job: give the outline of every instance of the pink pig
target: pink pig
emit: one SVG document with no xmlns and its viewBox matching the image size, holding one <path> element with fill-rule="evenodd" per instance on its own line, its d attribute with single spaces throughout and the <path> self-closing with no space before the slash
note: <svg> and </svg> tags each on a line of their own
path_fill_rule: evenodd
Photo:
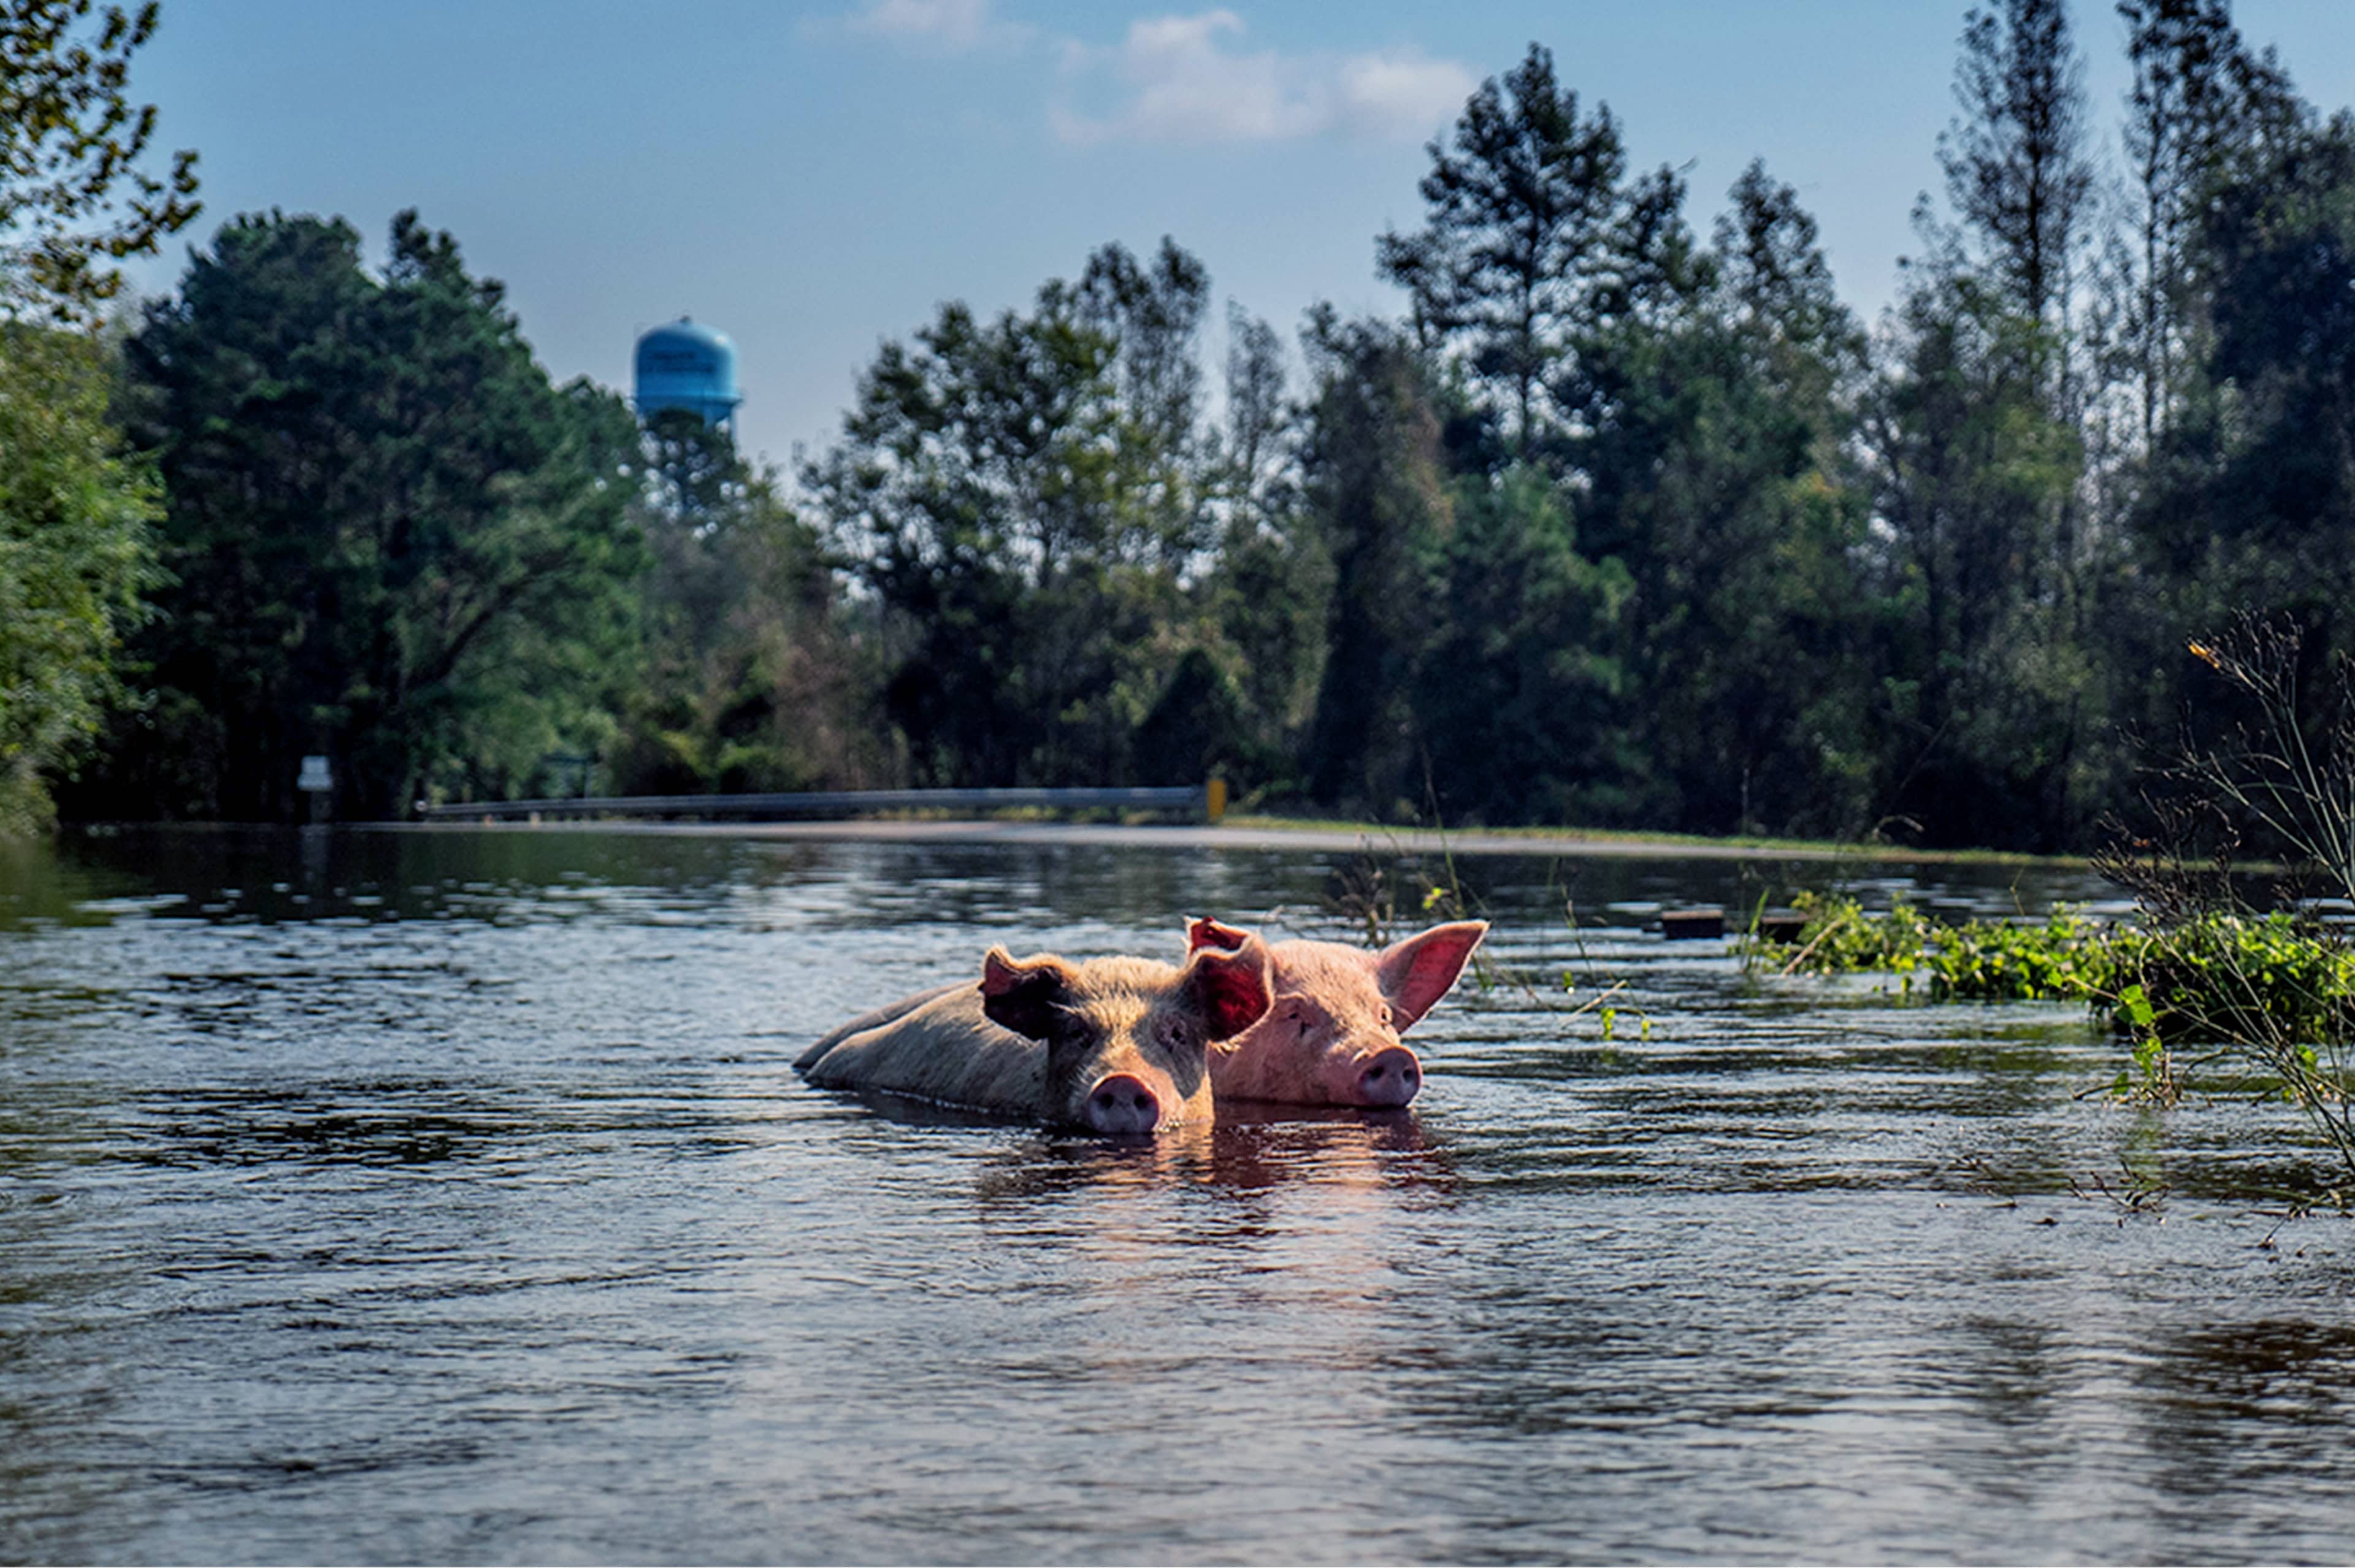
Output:
<svg viewBox="0 0 2355 1568">
<path fill-rule="evenodd" d="M 1210 1051 L 1210 1072 L 1218 1098 L 1367 1107 L 1401 1107 L 1412 1102 L 1421 1087 L 1420 1062 L 1399 1038 L 1448 992 L 1488 928 L 1486 922 L 1442 923 L 1375 953 L 1339 943 L 1292 940 L 1270 944 L 1274 996 L 1264 1018 Z M 1199 919 L 1188 923 L 1189 951 L 1240 947 L 1252 934 L 1211 920 Z"/>
<path fill-rule="evenodd" d="M 815 1042 L 794 1063 L 808 1081 L 823 1087 L 881 1091 L 1115 1134 L 1149 1132 L 1182 1122 L 1210 1120 L 1213 1091 L 1206 1056 L 1212 1044 L 1239 1033 L 1266 1012 L 1270 996 L 1267 948 L 1256 936 L 1194 953 L 1181 970 L 1154 960 L 1110 956 L 1075 964 L 1049 954 L 1018 961 L 997 947 L 986 954 L 982 979 L 924 992 L 857 1018 Z"/>
</svg>

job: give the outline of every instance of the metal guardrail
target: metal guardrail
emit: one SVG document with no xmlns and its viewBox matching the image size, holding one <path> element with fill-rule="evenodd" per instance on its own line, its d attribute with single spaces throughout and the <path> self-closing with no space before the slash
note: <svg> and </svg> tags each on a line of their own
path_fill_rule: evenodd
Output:
<svg viewBox="0 0 2355 1568">
<path fill-rule="evenodd" d="M 486 821 L 610 816 L 704 818 L 736 820 L 847 817 L 877 813 L 941 810 L 986 812 L 1005 810 L 1125 810 L 1188 813 L 1215 824 L 1223 815 L 1227 797 L 1223 779 L 1199 786 L 931 789 L 604 797 L 570 797 L 416 805 L 419 816 L 428 820 Z"/>
</svg>

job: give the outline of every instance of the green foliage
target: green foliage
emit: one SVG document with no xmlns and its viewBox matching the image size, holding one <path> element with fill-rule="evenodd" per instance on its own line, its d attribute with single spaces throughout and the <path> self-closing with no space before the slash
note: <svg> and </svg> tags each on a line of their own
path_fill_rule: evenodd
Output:
<svg viewBox="0 0 2355 1568">
<path fill-rule="evenodd" d="M 2119 1090 L 2170 1102 L 2181 1092 L 2179 1055 L 2189 1049 L 2232 1061 L 2273 1081 L 2282 1093 L 2343 1133 L 2348 1082 L 2339 1059 L 2355 1036 L 2355 953 L 2342 938 L 2279 911 L 2261 918 L 2215 912 L 2167 927 L 2102 928 L 2062 912 L 2044 926 L 1971 927 L 1942 934 L 1934 959 L 1933 996 L 1971 999 L 2083 999 L 2128 1041 L 2133 1060 L 2119 1080 Z"/>
<path fill-rule="evenodd" d="M 605 784 L 622 795 L 721 793 L 869 787 L 896 782 L 895 761 L 878 737 L 870 710 L 876 680 L 868 650 L 838 598 L 816 530 L 783 502 L 776 475 L 754 471 L 738 455 L 728 432 L 676 411 L 658 417 L 646 432 L 651 481 L 631 507 L 651 557 L 638 618 L 640 644 L 628 688 L 618 695 L 614 732 L 606 752 Z"/>
<path fill-rule="evenodd" d="M 2064 0 L 1996 0 L 1986 9 L 1974 8 L 1966 15 L 1955 90 L 1963 114 L 1940 141 L 1939 153 L 1953 208 L 1987 253 L 1984 272 L 2016 314 L 2041 328 L 2061 312 L 2076 253 L 2086 244 L 2085 222 L 2095 193 L 2095 172 L 2084 147 L 2089 113 Z"/>
<path fill-rule="evenodd" d="M 1924 973 L 1932 1000 L 2055 1000 L 2083 1003 L 2127 1041 L 2132 1060 L 2116 1081 L 2119 1091 L 2171 1103 L 2181 1092 L 2180 1054 L 2190 1050 L 2231 1060 L 2264 1076 L 2309 1111 L 2342 1152 L 2355 1152 L 2355 1128 L 2349 1125 L 2346 1051 L 2355 1041 L 2355 951 L 2342 934 L 2280 912 L 2259 917 L 2214 912 L 2171 923 L 2128 927 L 2096 922 L 2063 907 L 2041 923 L 1974 923 L 1934 926 L 1905 905 L 1870 915 L 1851 897 L 1802 894 L 1794 902 L 1808 915 L 1796 952 L 1780 965 L 1784 971 Z M 1780 959 L 1778 946 L 1752 937 L 1740 944 L 1747 963 Z"/>
<path fill-rule="evenodd" d="M 2170 1044 L 2251 1045 L 2278 1041 L 2310 1053 L 2315 1046 L 2339 1047 L 2355 1040 L 2355 955 L 2345 944 L 2285 912 L 2261 917 L 2212 914 L 2171 928 L 2121 933 L 2110 945 L 2112 970 L 2104 996 L 2109 1011 L 2127 986 L 2138 988 L 2148 1010 L 2148 1019 L 2126 1020 Z"/>
<path fill-rule="evenodd" d="M 2042 999 L 2081 1000 L 2111 1011 L 2118 992 L 2122 945 L 2133 937 L 2063 908 L 2056 910 L 2042 924 L 1975 922 L 1938 931 L 1927 964 L 1932 998 L 1972 1000 Z"/>
<path fill-rule="evenodd" d="M 1619 122 L 1561 80 L 1542 46 L 1481 87 L 1429 155 L 1421 226 L 1378 240 L 1378 267 L 1412 302 L 1401 324 L 1309 311 L 1297 383 L 1275 330 L 1229 304 L 1225 399 L 1205 390 L 1209 274 L 1174 241 L 1142 256 L 1113 244 L 995 317 L 954 303 L 869 364 L 837 441 L 797 474 L 806 507 L 690 420 L 639 432 L 611 398 L 548 387 L 494 286 L 405 219 L 379 280 L 344 226 L 271 216 L 233 223 L 132 342 L 128 419 L 168 485 L 165 616 L 140 637 L 152 698 L 69 805 L 128 813 L 288 817 L 295 757 L 329 751 L 357 813 L 398 811 L 412 793 L 529 793 L 552 786 L 551 754 L 600 756 L 607 787 L 691 792 L 837 784 L 1173 783 L 1217 771 L 1244 794 L 1370 816 L 2080 848 L 2126 797 L 2135 754 L 2119 724 L 2163 725 L 2220 673 L 2180 657 L 2179 635 L 2243 601 L 2292 611 L 2310 665 L 2355 647 L 2346 521 L 2355 514 L 2355 121 L 2317 116 L 2211 0 L 2128 0 L 2130 203 L 2093 201 L 2094 148 L 2067 9 L 2051 0 L 1989 0 L 1964 18 L 1943 212 L 1926 203 L 1898 305 L 1870 338 L 1842 304 L 1798 193 L 1753 163 L 1700 240 L 1678 171 L 1628 172 Z M 153 16 L 106 16 L 88 53 L 40 57 L 91 88 L 66 140 L 8 144 L 78 153 L 123 180 L 148 133 L 108 105 Z M 2061 951 L 1996 931 L 1933 945 L 1959 995 L 2065 988 Z M 131 179 L 147 229 L 88 234 L 94 208 L 59 218 L 100 250 L 148 243 L 186 195 Z M 80 18 L 75 5 L 27 3 L 0 19 Z M 1844 924 L 1823 944 L 1832 964 L 1868 935 Z"/>
<path fill-rule="evenodd" d="M 1211 494 L 1208 460 L 1198 448 L 1191 352 L 1208 283 L 1191 257 L 1167 244 L 1149 267 L 1114 246 L 1096 254 L 1079 283 L 1048 283 L 1028 314 L 1009 311 L 989 323 L 953 303 L 909 345 L 888 343 L 864 378 L 839 445 L 804 471 L 832 541 L 883 609 L 890 663 L 882 706 L 906 744 L 910 769 L 920 783 L 965 785 L 1129 780 L 1136 730 L 1162 699 L 1167 674 L 1186 649 L 1214 636 L 1197 610 L 1188 568 L 1207 539 Z"/>
<path fill-rule="evenodd" d="M 145 464 L 123 458 L 110 409 L 111 352 L 96 336 L 31 325 L 41 319 L 86 327 L 121 283 L 111 261 L 149 253 L 196 215 L 194 153 L 179 153 L 168 176 L 152 176 L 140 165 L 155 127 L 155 112 L 128 97 L 129 60 L 152 37 L 157 7 L 93 9 L 89 0 L 0 0 L 0 837 L 40 829 L 51 819 L 51 784 L 86 756 L 106 713 L 124 699 L 117 651 L 144 610 L 139 596 L 157 583 L 150 528 L 155 510 L 155 477 Z"/>
<path fill-rule="evenodd" d="M 2204 214 L 2201 241 L 2213 350 L 2207 372 L 2231 389 L 2211 459 L 2179 526 L 2205 526 L 2211 537 L 2211 564 L 2226 575 L 2210 590 L 2238 593 L 2243 603 L 2296 609 L 2323 632 L 2324 646 L 2355 647 L 2344 607 L 2355 586 L 2355 566 L 2339 538 L 2355 505 L 2355 118 L 2343 114 L 2281 147 L 2250 179 L 2218 189 Z M 2184 432 L 2186 443 L 2208 433 L 2194 427 Z"/>
<path fill-rule="evenodd" d="M 1327 314 L 1312 319 L 1309 336 L 1316 395 L 1307 415 L 1303 460 L 1304 507 L 1335 574 L 1324 638 L 1328 650 L 1307 739 L 1313 794 L 1381 821 L 1408 811 L 1423 793 L 1414 688 L 1437 626 L 1429 612 L 1453 518 L 1440 445 L 1441 427 L 1429 364 L 1408 342 L 1378 322 L 1339 323 Z"/>
<path fill-rule="evenodd" d="M 1443 562 L 1446 574 L 1440 624 L 1423 631 L 1432 643 L 1414 690 L 1415 709 L 1428 743 L 1432 782 L 1451 817 L 1494 820 L 1536 815 L 1569 820 L 1624 819 L 1632 815 L 1625 786 L 1641 764 L 1619 643 L 1632 584 L 1616 559 L 1595 563 L 1577 548 L 1568 497 L 1539 470 L 1516 466 L 1493 483 L 1476 478 L 1461 483 Z"/>
<path fill-rule="evenodd" d="M 2155 1026 L 2157 1013 L 2142 986 L 2130 983 L 2119 988 L 2112 1012 L 2115 1027 L 2130 1041 L 2131 1063 L 2121 1071 L 2114 1087 L 2121 1096 L 2137 1096 L 2160 1104 L 2173 1104 L 2179 1093 L 2170 1051 Z"/>
<path fill-rule="evenodd" d="M 1284 343 L 1272 326 L 1230 305 L 1225 426 L 1204 443 L 1213 510 L 1223 521 L 1217 550 L 1195 593 L 1209 623 L 1200 647 L 1223 651 L 1214 661 L 1235 700 L 1234 735 L 1218 763 L 1234 784 L 1277 795 L 1304 795 L 1299 756 L 1327 664 L 1336 574 L 1328 538 L 1302 506 L 1299 459 L 1305 431 L 1287 400 Z"/>
<path fill-rule="evenodd" d="M 118 436 L 106 416 L 111 377 L 105 347 L 89 336 L 23 325 L 0 325 L 0 837 L 39 828 L 51 814 L 47 780 L 85 757 L 107 710 L 123 697 L 113 656 L 143 610 L 140 594 L 158 585 L 150 526 L 156 514 L 155 478 L 145 466 L 117 455 Z"/>
<path fill-rule="evenodd" d="M 1882 809 L 1923 824 L 1935 842 L 2019 843 L 2044 849 L 2076 839 L 2094 813 L 2078 760 L 2101 709 L 2072 589 L 2074 551 L 2061 529 L 2062 501 L 2078 482 L 2083 448 L 2045 400 L 2041 330 L 1978 277 L 1958 271 L 1920 286 L 1899 309 L 1898 332 L 1864 415 L 1879 510 L 1890 533 L 1886 567 L 1899 613 L 1888 664 L 1894 746 L 1883 755 Z"/>
<path fill-rule="evenodd" d="M 1468 819 L 1859 832 L 1871 824 L 1877 689 L 1869 679 L 1891 620 L 1867 569 L 1868 491 L 1856 472 L 1852 388 L 1862 366 L 1862 338 L 1833 293 L 1811 218 L 1758 165 L 1744 173 L 1711 247 L 1698 246 L 1684 219 L 1685 187 L 1672 169 L 1627 179 L 1617 124 L 1605 109 L 1588 118 L 1555 78 L 1551 54 L 1534 45 L 1521 65 L 1476 93 L 1423 183 L 1427 227 L 1380 241 L 1381 269 L 1412 294 L 1417 341 L 1441 357 L 1434 405 L 1446 420 L 1454 527 L 1441 530 L 1446 588 L 1436 629 L 1421 636 L 1413 721 L 1383 727 L 1423 746 L 1436 805 Z"/>
<path fill-rule="evenodd" d="M 1910 905 L 1900 903 L 1884 912 L 1870 913 L 1852 897 L 1807 891 L 1795 896 L 1794 906 L 1807 917 L 1793 954 L 1779 966 L 1786 973 L 1802 971 L 1824 976 L 1859 972 L 1923 975 L 1933 1000 L 2068 1000 L 2089 1003 L 2107 1014 L 2116 1005 L 2124 969 L 2139 937 L 2059 907 L 2041 923 L 1974 921 L 1955 924 L 1935 923 Z M 1779 945 L 1753 936 L 1742 939 L 1742 952 L 1753 965 L 1775 960 Z"/>
<path fill-rule="evenodd" d="M 238 219 L 193 259 L 177 296 L 151 305 L 127 349 L 136 437 L 158 450 L 168 503 L 160 533 L 174 581 L 137 647 L 153 670 L 157 702 L 118 735 L 105 772 L 75 804 L 88 813 L 293 821 L 304 809 L 293 788 L 300 756 L 319 752 L 333 759 L 338 816 L 396 817 L 422 792 L 504 793 L 527 781 L 552 746 L 593 744 L 621 648 L 627 646 L 643 547 L 625 513 L 638 456 L 635 423 L 619 400 L 581 382 L 559 391 L 531 357 L 497 284 L 467 275 L 453 240 L 399 216 L 382 282 L 362 271 L 356 233 L 342 222 L 273 215 Z"/>
<path fill-rule="evenodd" d="M 1785 956 L 1778 944 L 1751 933 L 1737 938 L 1737 949 L 1752 965 L 1779 959 L 1784 973 L 1805 972 L 1824 976 L 1857 972 L 1910 973 L 1921 965 L 1931 932 L 1930 924 L 1915 909 L 1901 903 L 1882 915 L 1869 914 L 1856 899 L 1804 890 L 1794 897 L 1794 908 L 1806 918 L 1792 953 Z"/>
<path fill-rule="evenodd" d="M 1617 790 L 1589 794 L 1593 818 L 1629 824 L 1671 817 L 1700 831 L 1859 834 L 1871 825 L 1872 667 L 1881 658 L 1891 613 L 1866 569 L 1869 496 L 1843 438 L 1853 423 L 1849 388 L 1862 368 L 1862 339 L 1832 293 L 1813 223 L 1790 190 L 1754 164 L 1735 185 L 1710 251 L 1661 271 L 1649 310 L 1588 341 L 1581 359 L 1589 435 L 1572 445 L 1587 480 L 1578 531 L 1582 550 L 1625 571 L 1627 590 L 1606 647 L 1645 720 L 1639 742 L 1622 742 Z"/>
<path fill-rule="evenodd" d="M 153 176 L 139 165 L 157 126 L 155 107 L 134 105 L 127 92 L 130 58 L 152 38 L 159 15 L 153 0 L 133 11 L 111 5 L 94 11 L 91 0 L 0 0 L 0 315 L 44 315 L 71 321 L 119 293 L 122 278 L 110 262 L 156 252 L 164 238 L 186 226 L 198 212 L 194 151 L 177 152 L 169 175 Z"/>
<path fill-rule="evenodd" d="M 2169 715 L 2187 689 L 2174 636 L 2227 594 L 2296 606 L 2321 646 L 2355 646 L 2342 526 L 2349 510 L 2345 267 L 2355 132 L 2317 122 L 2207 0 L 2127 5 L 2145 240 L 2138 259 L 2090 190 L 2096 154 L 2067 11 L 2051 0 L 1994 0 L 1966 16 L 1955 81 L 1959 113 L 1939 148 L 1951 209 L 1920 211 L 1924 246 L 1885 329 L 1870 342 L 1842 304 L 1797 194 L 1753 165 L 1702 245 L 1673 169 L 1630 176 L 1617 122 L 1561 81 L 1544 47 L 1480 88 L 1429 156 L 1422 227 L 1380 237 L 1377 264 L 1412 300 L 1401 325 L 1309 313 L 1305 393 L 1287 405 L 1273 333 L 1234 315 L 1226 432 L 1207 429 L 1191 352 L 1208 279 L 1173 246 L 1147 263 L 1111 247 L 1081 277 L 986 325 L 961 307 L 877 359 L 837 451 L 807 472 L 833 545 L 883 610 L 887 711 L 920 779 L 1109 779 L 1212 755 L 1252 785 L 1363 816 L 1848 836 L 2041 848 L 2080 848 L 2125 797 L 2135 755 L 2116 720 Z"/>
<path fill-rule="evenodd" d="M 2210 194 L 2248 184 L 2267 150 L 2296 135 L 2305 115 L 2271 53 L 2252 55 L 2238 36 L 2224 0 L 2122 0 L 2117 10 L 2128 26 L 2127 56 L 2134 76 L 2123 140 L 2137 209 L 2124 265 L 2110 274 L 2126 366 L 2137 399 L 2139 431 L 2146 452 L 2162 468 L 2183 415 L 2204 398 L 2205 300 L 2198 261 L 2198 227 Z"/>
</svg>

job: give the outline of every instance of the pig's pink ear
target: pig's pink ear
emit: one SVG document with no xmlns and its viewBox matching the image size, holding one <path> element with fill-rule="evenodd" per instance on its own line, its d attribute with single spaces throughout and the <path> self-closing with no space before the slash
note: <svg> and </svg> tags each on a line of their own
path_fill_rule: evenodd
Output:
<svg viewBox="0 0 2355 1568">
<path fill-rule="evenodd" d="M 1375 957 L 1376 984 L 1391 1008 L 1395 1026 L 1401 1032 L 1412 1026 L 1451 988 L 1488 928 L 1487 922 L 1474 921 L 1441 924 L 1394 944 Z"/>
<path fill-rule="evenodd" d="M 981 987 L 986 1015 L 993 1021 L 1031 1040 L 1044 1040 L 1051 1030 L 1058 1007 L 1066 997 L 1071 969 L 1062 959 L 1047 954 L 1017 962 L 1002 947 L 993 947 L 986 955 Z"/>
<path fill-rule="evenodd" d="M 1240 949 L 1248 939 L 1251 933 L 1219 922 L 1212 918 L 1198 918 L 1188 923 L 1188 953 L 1208 947 Z"/>
<path fill-rule="evenodd" d="M 1242 1033 L 1267 1013 L 1273 998 L 1267 946 L 1254 934 L 1238 933 L 1239 941 L 1231 951 L 1222 945 L 1197 950 L 1184 972 L 1184 987 L 1205 1020 L 1205 1033 L 1212 1041 L 1226 1040 Z"/>
</svg>

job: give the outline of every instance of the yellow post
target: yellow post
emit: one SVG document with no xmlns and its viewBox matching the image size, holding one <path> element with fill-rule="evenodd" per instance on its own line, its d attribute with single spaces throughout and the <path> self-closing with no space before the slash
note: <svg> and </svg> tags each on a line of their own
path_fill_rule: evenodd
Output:
<svg viewBox="0 0 2355 1568">
<path fill-rule="evenodd" d="M 1206 820 L 1209 825 L 1216 825 L 1221 820 L 1227 806 L 1227 784 L 1222 777 L 1213 776 L 1207 781 L 1204 795 L 1204 805 Z"/>
</svg>

